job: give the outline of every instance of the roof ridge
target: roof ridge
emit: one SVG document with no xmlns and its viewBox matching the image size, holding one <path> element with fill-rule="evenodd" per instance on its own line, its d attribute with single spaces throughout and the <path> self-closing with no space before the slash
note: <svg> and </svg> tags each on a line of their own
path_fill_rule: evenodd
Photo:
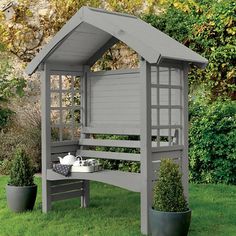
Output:
<svg viewBox="0 0 236 236">
<path fill-rule="evenodd" d="M 95 8 L 86 6 L 83 8 L 86 8 L 92 11 L 95 11 L 104 13 L 113 15 L 117 15 L 127 17 L 133 18 L 137 19 L 137 18 L 136 16 L 125 13 L 117 12 L 113 12 L 100 8 Z"/>
</svg>

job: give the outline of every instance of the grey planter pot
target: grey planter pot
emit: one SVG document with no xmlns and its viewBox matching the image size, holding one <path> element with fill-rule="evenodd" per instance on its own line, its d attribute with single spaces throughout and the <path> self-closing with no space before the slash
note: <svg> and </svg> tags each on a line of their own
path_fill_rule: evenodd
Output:
<svg viewBox="0 0 236 236">
<path fill-rule="evenodd" d="M 7 185 L 6 188 L 7 199 L 8 207 L 14 212 L 23 212 L 29 210 L 33 210 L 36 198 L 37 192 L 37 185 L 31 186 L 22 186 L 24 187 L 18 186 L 13 186 Z"/>
<path fill-rule="evenodd" d="M 189 210 L 185 212 L 166 212 L 156 211 L 152 209 L 150 209 L 150 229 L 151 227 L 152 236 L 187 236 L 188 234 L 191 218 L 191 210 Z"/>
</svg>

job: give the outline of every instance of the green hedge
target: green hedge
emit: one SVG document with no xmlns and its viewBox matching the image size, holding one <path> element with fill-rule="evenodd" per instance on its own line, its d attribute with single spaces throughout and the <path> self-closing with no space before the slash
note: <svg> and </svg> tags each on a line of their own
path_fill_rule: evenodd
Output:
<svg viewBox="0 0 236 236">
<path fill-rule="evenodd" d="M 217 183 L 236 184 L 236 101 L 217 101 L 211 104 L 204 104 L 197 101 L 190 104 L 190 124 L 189 139 L 190 173 L 190 180 L 194 182 L 213 183 Z"/>
</svg>

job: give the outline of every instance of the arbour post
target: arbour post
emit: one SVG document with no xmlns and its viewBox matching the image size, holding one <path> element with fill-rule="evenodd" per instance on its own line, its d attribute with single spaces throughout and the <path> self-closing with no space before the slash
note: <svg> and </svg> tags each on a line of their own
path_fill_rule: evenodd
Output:
<svg viewBox="0 0 236 236">
<path fill-rule="evenodd" d="M 183 94 L 182 92 L 183 100 L 183 110 L 182 108 L 183 116 L 183 130 L 182 134 L 183 136 L 182 138 L 184 147 L 183 150 L 181 166 L 182 172 L 182 181 L 184 189 L 184 193 L 187 200 L 188 200 L 189 195 L 188 190 L 189 186 L 188 177 L 189 173 L 189 169 L 188 164 L 189 166 L 188 155 L 188 77 L 189 65 L 185 64 L 183 70 L 183 75 L 181 79 L 182 79 L 183 87 Z"/>
<path fill-rule="evenodd" d="M 81 112 L 81 117 L 82 127 L 87 126 L 87 121 L 88 115 L 87 117 L 88 112 L 87 105 L 88 107 L 87 94 L 87 74 L 90 70 L 90 66 L 85 65 L 84 67 L 83 65 L 83 75 L 81 78 L 81 85 L 80 83 L 81 89 Z M 83 180 L 83 193 L 81 197 L 81 207 L 85 208 L 88 207 L 90 199 L 90 185 L 89 180 Z M 81 132 L 80 137 L 82 139 L 87 137 L 88 135 Z M 85 148 L 83 147 L 79 148 L 81 149 Z"/>
<path fill-rule="evenodd" d="M 50 146 L 51 141 L 50 120 L 50 72 L 47 64 L 44 64 L 43 69 L 41 72 L 41 108 L 42 134 L 42 155 L 41 159 L 42 163 L 42 210 L 44 213 L 48 212 L 51 208 L 50 184 L 50 181 L 47 180 L 47 169 L 50 168 L 50 157 L 51 153 L 50 149 L 51 145 Z"/>
<path fill-rule="evenodd" d="M 141 104 L 140 108 L 141 114 L 140 138 L 141 166 L 141 207 L 141 231 L 143 234 L 147 234 L 150 232 L 149 227 L 149 209 L 151 206 L 151 197 L 152 193 L 151 184 L 151 141 L 151 86 L 151 67 L 149 63 L 141 57 L 140 62 L 140 76 L 141 84 L 140 82 L 141 100 Z"/>
</svg>

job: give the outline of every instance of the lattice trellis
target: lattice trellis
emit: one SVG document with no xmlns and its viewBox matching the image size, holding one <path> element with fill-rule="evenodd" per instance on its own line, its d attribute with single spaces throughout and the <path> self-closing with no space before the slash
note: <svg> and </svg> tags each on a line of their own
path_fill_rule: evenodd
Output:
<svg viewBox="0 0 236 236">
<path fill-rule="evenodd" d="M 154 67 L 153 65 L 151 76 L 152 80 L 151 87 L 152 102 L 151 106 L 152 118 L 152 126 L 153 146 L 164 146 L 181 145 L 183 141 L 181 137 L 182 137 L 183 122 L 183 100 L 182 96 L 183 84 L 183 72 L 181 68 L 167 67 Z"/>
<path fill-rule="evenodd" d="M 80 103 L 81 99 L 80 82 L 80 77 L 75 75 L 54 74 L 50 76 L 50 87 L 51 101 L 50 105 L 51 123 L 51 141 L 56 141 L 75 140 L 78 138 L 80 133 L 79 130 L 81 123 L 81 108 Z"/>
</svg>

